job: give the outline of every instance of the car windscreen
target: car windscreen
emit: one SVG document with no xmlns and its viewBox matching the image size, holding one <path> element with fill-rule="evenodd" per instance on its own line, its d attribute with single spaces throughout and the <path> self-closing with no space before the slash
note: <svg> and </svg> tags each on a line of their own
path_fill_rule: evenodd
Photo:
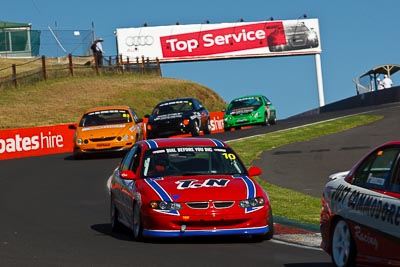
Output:
<svg viewBox="0 0 400 267">
<path fill-rule="evenodd" d="M 172 101 L 159 104 L 155 109 L 154 109 L 152 114 L 155 116 L 182 112 L 193 111 L 194 109 L 193 104 L 191 101 L 187 100 L 178 100 L 176 101 Z"/>
<path fill-rule="evenodd" d="M 232 101 L 228 107 L 227 111 L 228 110 L 229 111 L 237 109 L 250 108 L 257 109 L 263 104 L 261 98 L 262 97 L 249 97 L 247 98 L 243 98 Z"/>
<path fill-rule="evenodd" d="M 293 34 L 307 32 L 311 31 L 302 23 L 297 24 L 288 26 L 285 27 L 285 31 L 289 34 L 289 33 Z"/>
<path fill-rule="evenodd" d="M 104 110 L 92 112 L 85 114 L 81 120 L 79 124 L 80 127 L 93 126 L 102 125 L 115 124 L 119 124 L 132 122 L 132 118 L 127 110 L 115 109 L 111 109 L 113 110 Z"/>
<path fill-rule="evenodd" d="M 149 150 L 145 152 L 143 163 L 143 176 L 146 177 L 177 176 L 210 174 L 231 175 L 246 175 L 247 171 L 245 167 L 234 152 L 230 149 L 226 148 L 208 147 L 167 147 L 169 148 L 164 148 Z"/>
</svg>

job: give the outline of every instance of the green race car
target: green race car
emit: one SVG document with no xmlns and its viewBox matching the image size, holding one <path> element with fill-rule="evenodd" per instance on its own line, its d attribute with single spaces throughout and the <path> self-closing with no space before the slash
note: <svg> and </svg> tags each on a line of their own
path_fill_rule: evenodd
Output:
<svg viewBox="0 0 400 267">
<path fill-rule="evenodd" d="M 224 130 L 229 132 L 232 128 L 239 129 L 243 126 L 254 125 L 275 125 L 277 120 L 276 115 L 276 110 L 271 101 L 266 97 L 262 95 L 249 95 L 233 99 L 229 104 L 225 112 L 224 117 Z"/>
</svg>

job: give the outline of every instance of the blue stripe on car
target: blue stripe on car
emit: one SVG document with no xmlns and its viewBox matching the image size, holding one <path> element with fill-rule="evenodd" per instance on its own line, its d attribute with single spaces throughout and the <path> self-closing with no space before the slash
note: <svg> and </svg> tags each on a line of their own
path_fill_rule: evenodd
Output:
<svg viewBox="0 0 400 267">
<path fill-rule="evenodd" d="M 176 230 L 157 230 L 143 229 L 143 236 L 148 237 L 179 237 L 200 236 L 204 236 L 227 235 L 263 235 L 269 232 L 270 230 L 269 226 L 261 226 L 263 227 L 243 228 L 232 229 L 202 230 L 188 230 L 184 231 Z"/>
<path fill-rule="evenodd" d="M 153 149 L 158 148 L 158 144 L 153 140 L 145 140 L 146 143 L 150 149 Z"/>
<path fill-rule="evenodd" d="M 235 179 L 242 179 L 246 186 L 247 192 L 247 199 L 251 199 L 256 197 L 256 187 L 254 183 L 249 177 L 245 176 L 234 176 Z M 249 207 L 247 208 L 246 209 L 246 213 L 249 213 L 257 210 L 261 208 L 262 207 Z"/>
<path fill-rule="evenodd" d="M 215 139 L 211 139 L 211 141 L 213 141 L 216 146 L 219 147 L 224 147 L 224 144 L 219 140 Z"/>
<path fill-rule="evenodd" d="M 172 198 L 168 195 L 168 194 L 157 182 L 157 180 L 163 180 L 162 176 L 158 178 L 152 178 L 144 179 L 147 184 L 155 191 L 162 201 L 171 202 L 173 202 Z M 176 210 L 155 210 L 155 211 L 167 214 L 175 215 L 179 215 L 179 212 Z"/>
</svg>

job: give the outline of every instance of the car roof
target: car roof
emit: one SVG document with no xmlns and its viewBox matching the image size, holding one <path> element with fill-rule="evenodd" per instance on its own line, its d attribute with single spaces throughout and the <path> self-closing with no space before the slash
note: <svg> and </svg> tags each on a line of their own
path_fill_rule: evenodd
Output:
<svg viewBox="0 0 400 267">
<path fill-rule="evenodd" d="M 185 97 L 183 98 L 177 98 L 166 100 L 159 102 L 159 104 L 171 102 L 176 101 L 191 101 L 196 100 L 194 101 L 199 101 L 198 99 L 190 97 Z"/>
<path fill-rule="evenodd" d="M 382 147 L 394 145 L 400 145 L 400 140 L 392 140 L 394 141 L 389 141 L 385 143 L 381 144 L 374 149 L 378 149 Z"/>
<path fill-rule="evenodd" d="M 180 147 L 191 146 L 218 147 L 230 147 L 229 145 L 217 139 L 213 138 L 212 138 L 187 137 L 189 138 L 162 138 L 140 141 L 141 145 L 146 146 L 151 149 L 158 148 L 169 147 L 173 147 L 175 146 Z"/>
<path fill-rule="evenodd" d="M 264 95 L 258 94 L 255 94 L 251 95 L 247 95 L 239 97 L 232 99 L 232 101 L 246 98 L 255 97 L 264 97 Z"/>
<path fill-rule="evenodd" d="M 108 110 L 113 109 L 120 109 L 129 110 L 130 108 L 129 106 L 125 105 L 111 105 L 109 106 L 103 106 L 99 107 L 91 108 L 85 111 L 84 113 L 88 113 L 96 111 Z"/>
</svg>

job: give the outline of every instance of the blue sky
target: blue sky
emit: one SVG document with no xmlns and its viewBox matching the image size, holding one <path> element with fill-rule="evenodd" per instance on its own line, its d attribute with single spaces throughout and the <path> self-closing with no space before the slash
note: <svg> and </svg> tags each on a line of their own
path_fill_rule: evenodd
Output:
<svg viewBox="0 0 400 267">
<path fill-rule="evenodd" d="M 381 64 L 400 64 L 399 42 L 400 21 L 397 16 L 400 11 L 400 0 L 383 0 L 378 2 L 371 0 L 296 0 L 280 1 L 258 0 L 237 1 L 227 0 L 205 0 L 201 1 L 173 0 L 134 1 L 130 0 L 111 1 L 71 0 L 67 1 L 29 0 L 13 0 L 2 3 L 0 21 L 32 23 L 32 29 L 47 30 L 49 25 L 57 25 L 58 30 L 81 30 L 90 29 L 93 21 L 96 36 L 104 39 L 104 49 L 108 55 L 116 55 L 114 31 L 118 28 L 141 27 L 145 21 L 150 26 L 171 25 L 178 21 L 182 24 L 197 24 L 208 20 L 212 23 L 237 22 L 241 17 L 247 22 L 268 20 L 271 16 L 276 20 L 294 20 L 305 14 L 310 18 L 319 18 L 322 51 L 321 56 L 324 97 L 326 104 L 356 95 L 355 85 L 352 80 L 361 73 Z M 266 95 L 276 106 L 279 120 L 318 107 L 319 103 L 316 75 L 315 59 L 313 55 L 308 56 L 271 57 L 252 59 L 204 61 L 181 63 L 170 63 L 162 65 L 163 76 L 194 81 L 213 89 L 228 102 L 233 98 L 248 94 L 258 93 Z M 393 80 L 395 86 L 400 83 L 395 74 Z"/>
</svg>

